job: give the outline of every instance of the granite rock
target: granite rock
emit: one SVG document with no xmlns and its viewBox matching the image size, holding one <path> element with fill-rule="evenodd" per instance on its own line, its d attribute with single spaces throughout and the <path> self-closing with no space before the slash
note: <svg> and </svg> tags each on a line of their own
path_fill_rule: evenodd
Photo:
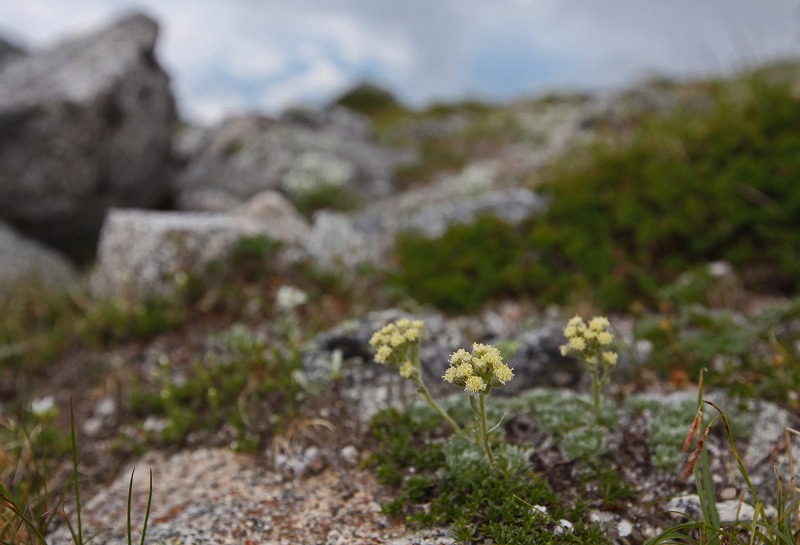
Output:
<svg viewBox="0 0 800 545">
<path fill-rule="evenodd" d="M 64 256 L 34 240 L 26 238 L 10 227 L 0 222 L 0 294 L 15 288 L 40 283 L 51 286 L 55 284 L 67 285 L 77 281 L 77 276 L 71 264 Z"/>
<path fill-rule="evenodd" d="M 115 209 L 110 211 L 103 227 L 96 265 L 90 280 L 93 293 L 99 297 L 122 298 L 132 300 L 142 300 L 153 297 L 172 297 L 187 279 L 187 275 L 202 276 L 212 262 L 226 259 L 239 241 L 244 237 L 263 236 L 269 238 L 270 228 L 263 222 L 248 218 L 221 214 L 165 212 Z"/>
<path fill-rule="evenodd" d="M 277 190 L 294 199 L 325 186 L 352 191 L 362 197 L 370 199 L 387 195 L 393 191 L 392 170 L 405 158 L 399 152 L 379 146 L 372 140 L 368 122 L 361 116 L 343 108 L 323 111 L 293 110 L 276 120 L 262 116 L 243 116 L 230 118 L 215 127 L 185 132 L 178 144 L 186 166 L 178 175 L 175 185 L 179 205 L 188 209 L 194 201 L 193 193 L 212 190 L 226 193 L 239 200 L 245 200 L 264 190 Z"/>
<path fill-rule="evenodd" d="M 159 206 L 168 198 L 171 138 L 176 115 L 168 78 L 153 54 L 158 31 L 157 24 L 145 15 L 134 14 L 95 34 L 63 42 L 47 50 L 14 58 L 0 70 L 0 217 L 29 235 L 47 242 L 73 256 L 85 259 L 93 254 L 106 209 L 116 206 L 149 208 Z"/>
</svg>

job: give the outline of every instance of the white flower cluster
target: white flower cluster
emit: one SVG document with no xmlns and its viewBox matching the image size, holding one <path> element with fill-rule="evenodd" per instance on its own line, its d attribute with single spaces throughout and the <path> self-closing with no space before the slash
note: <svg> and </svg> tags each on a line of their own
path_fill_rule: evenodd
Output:
<svg viewBox="0 0 800 545">
<path fill-rule="evenodd" d="M 402 319 L 387 325 L 373 334 L 369 343 L 377 351 L 374 358 L 376 362 L 398 370 L 400 375 L 406 378 L 413 378 L 417 373 L 418 349 L 423 337 L 424 321 L 418 320 Z"/>
<path fill-rule="evenodd" d="M 290 310 L 296 307 L 304 304 L 308 301 L 308 297 L 307 293 L 291 285 L 283 285 L 277 290 L 276 297 L 276 302 L 278 307 L 284 310 Z"/>
<path fill-rule="evenodd" d="M 565 356 L 572 354 L 580 356 L 591 369 L 597 369 L 600 364 L 608 370 L 617 364 L 618 353 L 607 349 L 613 341 L 613 336 L 608 330 L 610 323 L 606 317 L 600 316 L 593 318 L 588 325 L 578 316 L 574 316 L 567 324 L 563 331 L 568 343 L 560 347 L 561 354 Z"/>
<path fill-rule="evenodd" d="M 451 355 L 450 366 L 446 371 L 443 379 L 456 386 L 463 387 L 465 391 L 471 394 L 487 393 L 491 388 L 503 385 L 514 377 L 513 370 L 503 363 L 501 354 L 496 347 L 474 342 L 472 352 L 468 353 L 464 349 L 460 349 Z"/>
</svg>

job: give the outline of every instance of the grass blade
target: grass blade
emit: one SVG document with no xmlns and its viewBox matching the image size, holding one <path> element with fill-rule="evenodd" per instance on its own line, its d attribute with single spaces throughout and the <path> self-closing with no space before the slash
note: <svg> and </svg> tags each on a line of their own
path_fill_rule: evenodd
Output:
<svg viewBox="0 0 800 545">
<path fill-rule="evenodd" d="M 144 545 L 147 528 L 148 523 L 150 514 L 152 499 L 153 490 L 152 479 L 152 467 L 149 472 L 149 489 L 148 500 L 142 532 L 141 538 L 140 545 Z"/>
<path fill-rule="evenodd" d="M 78 466 L 77 443 L 77 437 L 75 429 L 75 423 L 72 399 L 70 399 L 70 428 L 73 476 L 73 484 L 75 496 L 77 531 L 77 540 L 76 545 L 83 545 L 83 537 L 81 513 L 81 504 L 79 486 Z M 73 532 L 73 539 L 76 537 Z"/>
</svg>

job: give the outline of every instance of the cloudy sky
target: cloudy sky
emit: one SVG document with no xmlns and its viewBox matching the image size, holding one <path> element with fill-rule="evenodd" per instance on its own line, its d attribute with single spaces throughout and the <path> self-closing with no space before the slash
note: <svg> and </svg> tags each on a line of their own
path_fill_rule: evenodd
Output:
<svg viewBox="0 0 800 545">
<path fill-rule="evenodd" d="M 64 37 L 94 29 L 135 8 L 146 11 L 160 22 L 162 29 L 158 55 L 171 76 L 183 116 L 211 122 L 229 113 L 255 110 L 275 112 L 292 105 L 324 103 L 360 81 L 369 80 L 387 87 L 408 104 L 416 107 L 433 101 L 469 98 L 501 100 L 565 88 L 592 90 L 614 88 L 657 73 L 677 77 L 711 75 L 753 65 L 781 56 L 800 55 L 800 0 L 196 0 L 0 0 L 0 35 L 29 49 L 45 47 Z"/>
</svg>

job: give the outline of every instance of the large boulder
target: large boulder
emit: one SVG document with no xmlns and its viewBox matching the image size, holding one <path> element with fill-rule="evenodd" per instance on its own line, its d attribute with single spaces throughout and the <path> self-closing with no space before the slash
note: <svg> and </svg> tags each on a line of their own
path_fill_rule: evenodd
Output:
<svg viewBox="0 0 800 545">
<path fill-rule="evenodd" d="M 93 295 L 104 298 L 121 298 L 133 301 L 140 301 L 155 297 L 168 298 L 174 296 L 189 277 L 202 277 L 213 262 L 225 260 L 243 238 L 256 237 L 271 238 L 269 224 L 254 219 L 223 214 L 170 212 L 112 209 L 109 213 L 103 228 L 99 246 L 97 262 L 90 279 Z"/>
<path fill-rule="evenodd" d="M 23 50 L 14 44 L 0 37 L 0 70 L 3 65 L 11 61 L 11 60 L 24 54 Z"/>
<path fill-rule="evenodd" d="M 308 238 L 310 231 L 309 225 L 292 204 L 279 193 L 271 191 L 265 191 L 256 195 L 242 205 L 233 210 L 233 214 L 239 217 L 257 220 L 265 223 L 270 238 L 286 244 L 292 244 L 303 245 Z"/>
<path fill-rule="evenodd" d="M 68 41 L 40 53 L 16 57 L 0 68 L 0 217 L 29 235 L 49 243 L 80 259 L 90 257 L 93 252 L 106 209 L 113 206 L 150 208 L 161 206 L 168 197 L 171 141 L 176 115 L 168 77 L 155 59 L 154 48 L 158 31 L 157 24 L 145 15 L 135 14 L 96 34 Z"/>
<path fill-rule="evenodd" d="M 38 284 L 57 285 L 66 285 L 77 281 L 75 273 L 66 258 L 36 241 L 27 238 L 21 235 L 9 226 L 0 222 L 0 296 L 10 290 Z"/>
<path fill-rule="evenodd" d="M 195 210 L 211 200 L 214 206 L 225 201 L 225 197 L 243 202 L 263 190 L 280 191 L 296 203 L 320 191 L 344 191 L 356 198 L 376 198 L 388 195 L 392 190 L 392 173 L 397 164 L 407 159 L 403 154 L 377 146 L 370 138 L 370 124 L 362 116 L 344 109 L 335 109 L 328 111 L 292 110 L 277 120 L 259 116 L 246 116 L 227 119 L 218 126 L 202 130 L 188 129 L 180 134 L 176 144 L 186 166 L 175 179 L 178 207 L 187 210 Z"/>
</svg>

